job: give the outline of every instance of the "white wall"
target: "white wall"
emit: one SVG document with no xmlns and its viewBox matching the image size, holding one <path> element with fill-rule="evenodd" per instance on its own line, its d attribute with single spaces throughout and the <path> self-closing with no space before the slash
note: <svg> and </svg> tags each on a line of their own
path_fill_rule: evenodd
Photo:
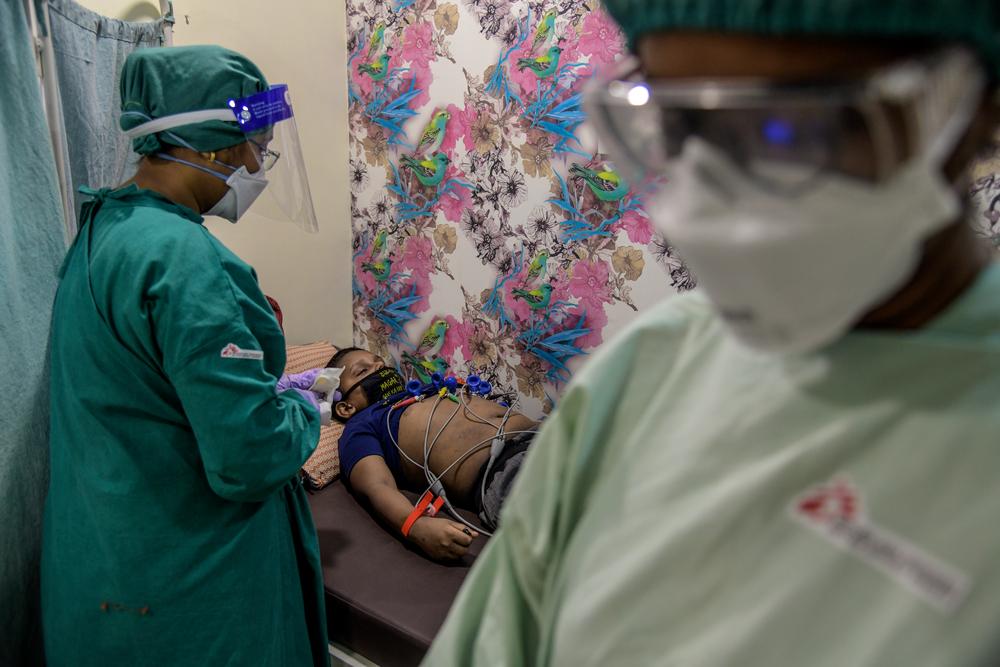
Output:
<svg viewBox="0 0 1000 667">
<path fill-rule="evenodd" d="M 277 223 L 253 214 L 253 209 L 235 226 L 216 218 L 207 223 L 214 234 L 256 269 L 264 292 L 278 300 L 283 309 L 286 335 L 290 344 L 326 339 L 345 345 L 351 342 L 351 236 L 349 210 L 345 3 L 336 1 L 312 0 L 284 3 L 262 0 L 174 0 L 174 45 L 214 43 L 243 53 L 257 64 L 272 83 L 287 83 L 293 96 L 297 122 L 320 229 L 319 234 L 306 234 L 290 223 Z M 107 16 L 119 18 L 135 10 L 136 0 L 80 0 L 83 5 Z"/>
</svg>

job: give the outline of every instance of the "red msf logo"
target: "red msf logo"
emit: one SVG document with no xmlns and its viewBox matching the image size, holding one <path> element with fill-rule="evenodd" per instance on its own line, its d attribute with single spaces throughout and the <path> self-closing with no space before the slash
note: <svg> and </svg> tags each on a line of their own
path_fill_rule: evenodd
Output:
<svg viewBox="0 0 1000 667">
<path fill-rule="evenodd" d="M 221 352 L 221 357 L 226 358 L 232 357 L 240 352 L 240 348 L 234 344 L 231 343 L 225 346 Z"/>
<path fill-rule="evenodd" d="M 852 521 L 857 518 L 860 510 L 860 503 L 857 491 L 845 480 L 834 480 L 830 483 L 822 485 L 807 493 L 804 497 L 797 501 L 795 508 L 798 513 L 812 520 L 825 523 L 835 519 L 846 521 Z"/>
</svg>

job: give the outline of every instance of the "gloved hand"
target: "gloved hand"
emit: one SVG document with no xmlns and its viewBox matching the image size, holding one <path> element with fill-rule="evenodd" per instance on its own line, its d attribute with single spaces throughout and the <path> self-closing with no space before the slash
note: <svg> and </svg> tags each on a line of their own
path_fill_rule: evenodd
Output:
<svg viewBox="0 0 1000 667">
<path fill-rule="evenodd" d="M 312 369 L 302 373 L 292 374 L 285 374 L 280 377 L 277 383 L 276 388 L 277 392 L 280 393 L 289 389 L 293 388 L 305 390 L 309 390 L 315 382 L 322 369 Z"/>
<path fill-rule="evenodd" d="M 331 422 L 332 414 L 331 407 L 328 401 L 319 401 L 315 393 L 306 389 L 302 389 L 297 387 L 291 387 L 291 389 L 310 402 L 320 415 L 321 421 L 321 425 L 325 426 Z"/>
<path fill-rule="evenodd" d="M 281 375 L 275 387 L 278 393 L 289 390 L 294 390 L 310 402 L 320 414 L 322 426 L 330 423 L 332 416 L 332 408 L 324 393 L 311 390 L 324 369 L 312 369 L 302 373 Z"/>
<path fill-rule="evenodd" d="M 341 394 L 339 390 L 340 384 L 340 378 L 344 370 L 343 368 L 326 368 L 320 370 L 314 378 L 313 384 L 308 388 L 321 395 L 325 396 L 328 401 L 335 402 L 341 400 Z"/>
</svg>

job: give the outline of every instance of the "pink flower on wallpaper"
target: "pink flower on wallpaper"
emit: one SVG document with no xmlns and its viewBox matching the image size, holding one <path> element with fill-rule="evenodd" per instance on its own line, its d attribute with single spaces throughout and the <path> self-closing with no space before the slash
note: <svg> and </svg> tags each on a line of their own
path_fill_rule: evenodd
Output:
<svg viewBox="0 0 1000 667">
<path fill-rule="evenodd" d="M 617 229 L 623 229 L 632 243 L 640 245 L 647 245 L 651 240 L 653 236 L 653 227 L 649 218 L 638 211 L 633 210 L 625 213 L 615 227 Z"/>
<path fill-rule="evenodd" d="M 403 245 L 402 250 L 394 260 L 393 272 L 406 273 L 410 275 L 403 284 L 407 286 L 407 290 L 412 287 L 417 295 L 425 297 L 411 308 L 414 313 L 424 312 L 429 309 L 429 300 L 432 289 L 430 276 L 434 269 L 433 250 L 433 244 L 430 238 L 422 235 L 415 235 L 407 238 Z"/>
<path fill-rule="evenodd" d="M 464 211 L 472 205 L 472 197 L 470 189 L 456 185 L 452 185 L 445 193 L 440 196 L 438 205 L 443 213 L 446 220 L 457 223 L 461 220 Z M 452 167 L 449 167 L 449 171 L 453 171 L 453 173 L 446 172 L 446 181 L 450 178 L 455 178 L 462 179 L 462 174 Z"/>
<path fill-rule="evenodd" d="M 410 72 L 416 80 L 415 87 L 421 91 L 418 95 L 414 97 L 411 103 L 411 107 L 418 110 L 430 101 L 430 88 L 433 81 L 433 76 L 429 66 L 420 66 L 413 64 Z"/>
<path fill-rule="evenodd" d="M 354 259 L 354 275 L 360 286 L 365 294 L 374 294 L 377 289 L 377 283 L 372 273 L 364 269 L 364 265 L 370 261 L 369 255 L 363 251 L 359 256 Z"/>
<path fill-rule="evenodd" d="M 429 274 L 424 274 L 411 270 L 409 279 L 404 283 L 406 286 L 406 293 L 399 296 L 409 295 L 411 288 L 414 294 L 424 297 L 409 309 L 415 314 L 426 312 L 430 307 L 430 298 L 432 291 L 432 286 Z"/>
<path fill-rule="evenodd" d="M 414 23 L 404 30 L 402 41 L 403 53 L 403 59 L 408 61 L 415 67 L 427 68 L 429 64 L 435 57 L 435 48 L 433 42 L 433 28 L 430 22 Z"/>
<path fill-rule="evenodd" d="M 609 64 L 615 61 L 616 57 L 624 51 L 624 39 L 618 27 L 608 15 L 602 11 L 594 11 L 587 14 L 583 22 L 579 43 L 580 53 L 590 56 L 590 63 L 595 66 Z"/>
<path fill-rule="evenodd" d="M 475 119 L 476 113 L 474 107 L 460 108 L 453 104 L 449 104 L 446 108 L 450 115 L 445 134 L 440 150 L 452 156 L 459 139 L 463 140 L 466 150 L 471 150 L 473 145 L 471 137 L 471 127 Z"/>
<path fill-rule="evenodd" d="M 444 343 L 440 352 L 440 356 L 448 360 L 450 365 L 454 363 L 454 355 L 457 350 L 461 349 L 465 360 L 471 359 L 471 352 L 469 348 L 469 340 L 474 334 L 474 327 L 472 324 L 457 320 L 454 316 L 449 315 L 444 318 L 448 323 L 449 327 L 445 337 Z"/>
<path fill-rule="evenodd" d="M 597 348 L 603 341 L 603 336 L 602 332 L 608 323 L 608 317 L 603 307 L 589 307 L 582 304 L 572 311 L 577 314 L 585 314 L 586 318 L 584 327 L 590 329 L 590 333 L 580 337 L 576 340 L 575 344 L 583 350 Z M 575 319 L 571 322 L 575 324 Z"/>
<path fill-rule="evenodd" d="M 610 271 L 607 263 L 600 260 L 580 260 L 573 265 L 569 282 L 569 293 L 590 310 L 603 309 L 603 304 L 612 302 L 610 291 Z"/>
<path fill-rule="evenodd" d="M 431 239 L 421 234 L 410 236 L 404 243 L 402 252 L 394 268 L 398 267 L 399 271 L 409 271 L 413 276 L 420 275 L 427 277 L 434 270 L 433 245 Z"/>
</svg>

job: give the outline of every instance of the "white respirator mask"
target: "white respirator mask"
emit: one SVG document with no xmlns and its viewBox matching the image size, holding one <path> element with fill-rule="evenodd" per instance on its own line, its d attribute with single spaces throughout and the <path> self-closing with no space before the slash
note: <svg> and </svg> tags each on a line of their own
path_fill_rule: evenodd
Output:
<svg viewBox="0 0 1000 667">
<path fill-rule="evenodd" d="M 824 346 L 846 333 L 869 309 L 893 294 L 911 277 L 921 257 L 923 242 L 930 234 L 955 221 L 961 210 L 959 198 L 933 161 L 919 160 L 905 167 L 885 183 L 874 185 L 828 174 L 820 184 L 794 199 L 766 192 L 705 141 L 690 138 L 668 184 L 648 209 L 660 230 L 692 270 L 703 289 L 735 337 L 752 348 L 775 353 L 801 353 Z"/>
<path fill-rule="evenodd" d="M 268 185 L 268 180 L 265 176 L 265 170 L 261 168 L 254 172 L 249 172 L 245 165 L 237 169 L 227 178 L 217 175 L 225 180 L 228 189 L 224 196 L 212 207 L 206 211 L 206 215 L 221 217 L 233 223 L 237 222 L 246 212 Z"/>
</svg>

